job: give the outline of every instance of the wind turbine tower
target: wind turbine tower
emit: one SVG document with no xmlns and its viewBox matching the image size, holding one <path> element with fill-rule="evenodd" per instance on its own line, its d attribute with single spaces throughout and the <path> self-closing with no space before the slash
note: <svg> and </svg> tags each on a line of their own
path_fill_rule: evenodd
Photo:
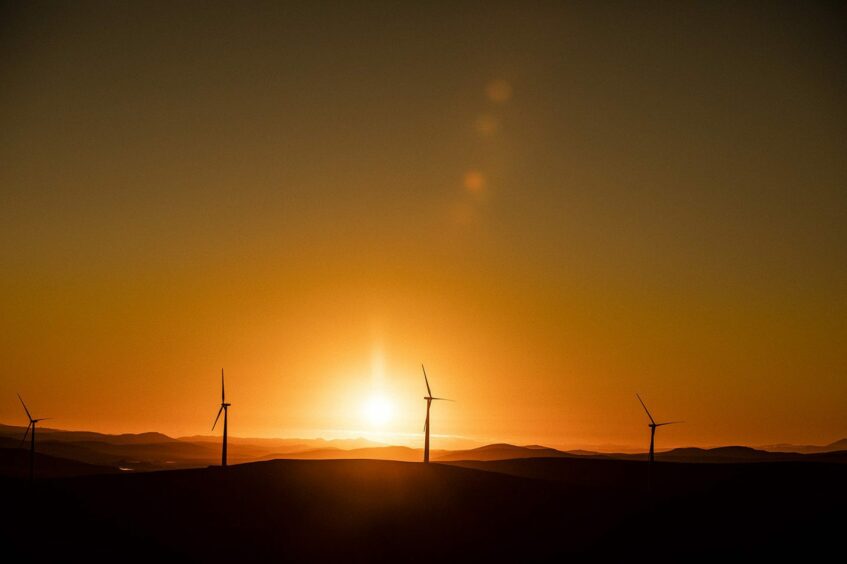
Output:
<svg viewBox="0 0 847 564">
<path fill-rule="evenodd" d="M 424 463 L 429 463 L 430 441 L 430 410 L 432 401 L 454 401 L 445 398 L 433 397 L 423 363 L 422 365 L 422 369 L 427 389 L 427 396 L 424 397 L 427 403 L 427 408 L 424 428 L 425 436 Z"/>
<path fill-rule="evenodd" d="M 40 418 L 34 419 L 29 412 L 27 407 L 19 394 L 17 394 L 20 401 L 25 411 L 29 421 L 26 431 L 19 448 L 22 447 L 26 440 L 27 436 L 31 432 L 30 439 L 31 437 L 30 450 L 30 481 L 34 480 L 34 463 L 35 445 L 36 425 L 38 422 L 51 418 Z"/>
<path fill-rule="evenodd" d="M 228 420 L 227 416 L 228 412 L 228 408 L 231 404 L 226 402 L 225 398 L 224 375 L 224 370 L 222 367 L 221 376 L 221 392 L 222 392 L 220 408 L 212 428 L 213 432 L 222 412 L 224 416 L 223 425 L 222 459 L 222 467 L 227 467 L 227 442 Z"/>
</svg>

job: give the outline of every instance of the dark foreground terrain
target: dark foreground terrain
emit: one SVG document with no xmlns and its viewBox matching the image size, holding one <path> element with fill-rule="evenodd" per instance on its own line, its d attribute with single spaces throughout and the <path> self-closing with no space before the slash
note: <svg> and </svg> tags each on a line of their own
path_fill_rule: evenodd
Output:
<svg viewBox="0 0 847 564">
<path fill-rule="evenodd" d="M 315 561 L 503 561 L 552 560 L 575 555 L 578 560 L 644 561 L 741 560 L 794 557 L 805 561 L 842 554 L 847 509 L 847 465 L 824 463 L 691 464 L 657 463 L 651 478 L 652 494 L 647 492 L 647 463 L 634 461 L 553 458 L 423 465 L 418 463 L 365 460 L 306 461 L 280 460 L 217 468 L 81 476 L 38 480 L 32 488 L 23 478 L 3 477 L 2 560 L 35 562 L 58 558 L 85 561 Z"/>
</svg>

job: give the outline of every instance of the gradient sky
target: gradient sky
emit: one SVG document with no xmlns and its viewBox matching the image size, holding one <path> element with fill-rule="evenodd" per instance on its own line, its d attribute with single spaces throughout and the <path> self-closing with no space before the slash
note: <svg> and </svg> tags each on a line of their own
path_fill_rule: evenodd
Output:
<svg viewBox="0 0 847 564">
<path fill-rule="evenodd" d="M 208 433 L 217 408 L 219 368 L 227 369 L 231 434 L 245 436 L 340 436 L 380 431 L 393 440 L 419 442 L 425 407 L 420 361 L 425 362 L 435 394 L 458 400 L 433 406 L 433 434 L 467 438 L 571 446 L 605 444 L 646 446 L 649 429 L 634 393 L 639 392 L 658 418 L 687 421 L 659 432 L 659 446 L 829 442 L 847 436 L 847 20 L 843 6 L 823 3 L 504 3 L 147 3 L 3 4 L 0 33 L 0 423 L 26 423 L 14 392 L 21 392 L 34 415 L 56 417 L 55 427 L 116 432 Z M 363 405 L 376 394 L 395 407 L 389 422 L 375 425 L 362 416 Z"/>
</svg>

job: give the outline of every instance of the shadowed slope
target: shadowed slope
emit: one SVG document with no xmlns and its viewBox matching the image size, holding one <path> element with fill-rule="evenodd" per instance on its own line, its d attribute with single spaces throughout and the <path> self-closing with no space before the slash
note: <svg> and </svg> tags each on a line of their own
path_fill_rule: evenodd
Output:
<svg viewBox="0 0 847 564">
<path fill-rule="evenodd" d="M 154 556 L 218 560 L 225 554 L 237 560 L 292 559 L 296 561 L 336 559 L 414 560 L 473 549 L 477 554 L 494 556 L 506 549 L 524 553 L 524 544 L 534 545 L 560 527 L 577 528 L 576 515 L 558 511 L 564 496 L 550 497 L 535 481 L 453 467 L 381 461 L 302 461 L 286 460 L 233 466 L 225 471 L 215 468 L 67 480 L 42 485 L 37 505 L 48 506 L 57 529 L 50 534 L 58 547 L 67 546 L 75 538 L 95 529 L 102 542 L 96 548 L 104 556 L 123 553 L 122 546 L 147 547 Z M 530 528 L 513 528 L 516 522 L 536 524 Z M 498 547 L 490 544 L 491 538 L 501 539 Z M 15 533 L 26 536 L 26 529 Z M 433 539 L 428 545 L 421 539 Z"/>
<path fill-rule="evenodd" d="M 133 558 L 229 561 L 362 561 L 552 559 L 576 555 L 615 560 L 631 557 L 655 521 L 663 523 L 662 549 L 652 559 L 678 561 L 681 555 L 761 556 L 802 553 L 807 558 L 832 547 L 844 522 L 841 508 L 847 499 L 842 465 L 807 463 L 700 465 L 657 463 L 654 494 L 646 496 L 646 463 L 634 461 L 536 458 L 448 465 L 362 460 L 309 461 L 283 460 L 215 468 L 67 479 L 38 483 L 31 493 L 9 481 L 1 483 L 10 494 L 7 550 L 18 556 L 37 540 L 41 556 L 68 555 L 69 546 L 91 560 L 126 558 L 129 546 Z M 46 515 L 37 534 L 27 528 L 28 515 Z M 78 539 L 93 536 L 98 542 L 79 545 Z"/>
<path fill-rule="evenodd" d="M 51 456 L 36 452 L 35 457 L 35 478 L 51 478 L 118 473 L 118 468 L 107 466 L 93 465 L 71 460 Z M 29 477 L 29 450 L 17 448 L 0 448 L 0 477 L 25 479 Z"/>
</svg>

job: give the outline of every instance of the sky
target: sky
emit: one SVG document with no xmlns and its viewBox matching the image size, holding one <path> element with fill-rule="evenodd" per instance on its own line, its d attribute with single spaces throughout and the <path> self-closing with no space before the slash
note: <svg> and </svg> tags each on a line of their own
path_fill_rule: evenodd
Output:
<svg viewBox="0 0 847 564">
<path fill-rule="evenodd" d="M 208 434 L 219 404 L 219 371 L 225 367 L 232 436 L 370 436 L 407 444 L 422 444 L 424 363 L 435 395 L 456 400 L 432 405 L 433 449 L 467 441 L 571 446 L 648 444 L 647 419 L 634 394 L 640 393 L 657 420 L 685 420 L 658 433 L 658 446 L 832 442 L 847 435 L 847 99 L 845 8 L 835 3 L 351 2 L 85 2 L 69 3 L 2 3 L 0 46 L 0 423 L 25 425 L 18 392 L 36 417 L 54 417 L 52 427 L 110 432 L 160 431 L 174 436 Z"/>
</svg>

